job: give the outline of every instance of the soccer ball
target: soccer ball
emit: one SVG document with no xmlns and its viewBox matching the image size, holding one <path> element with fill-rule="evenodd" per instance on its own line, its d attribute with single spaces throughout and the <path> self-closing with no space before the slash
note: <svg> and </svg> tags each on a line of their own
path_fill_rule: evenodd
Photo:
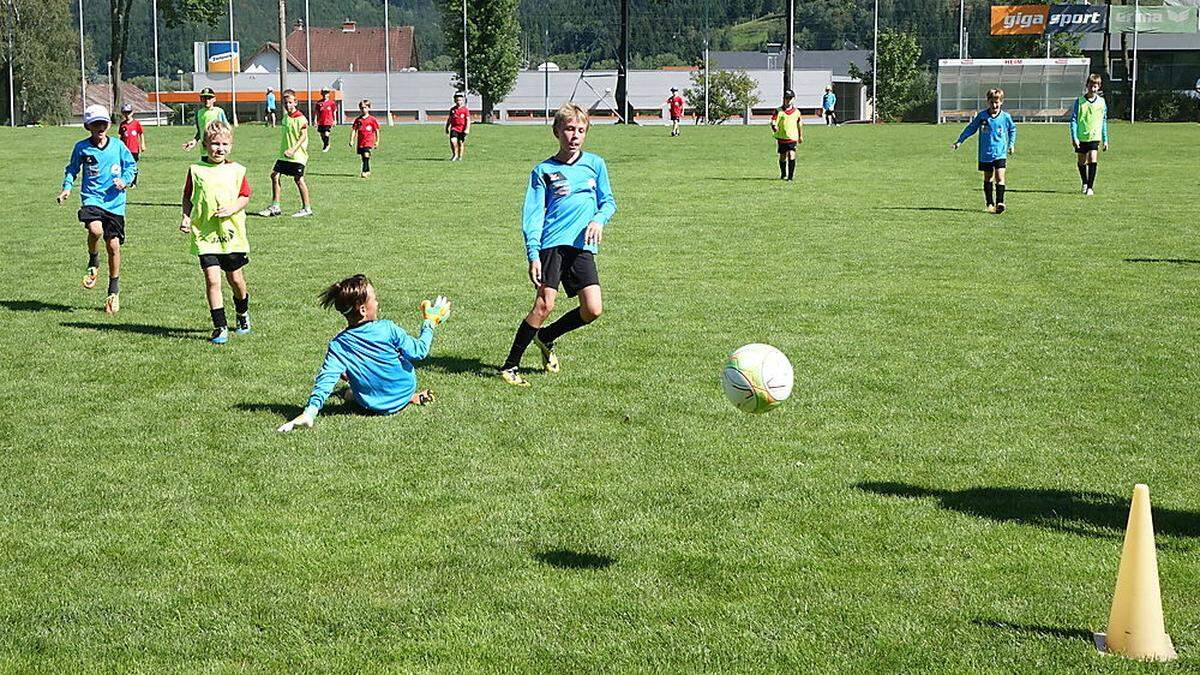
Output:
<svg viewBox="0 0 1200 675">
<path fill-rule="evenodd" d="M 734 351 L 724 365 L 721 381 L 723 390 L 733 405 L 743 412 L 759 414 L 772 410 L 789 397 L 793 386 L 793 369 L 785 355 L 774 347 L 764 344 L 748 344 Z"/>
</svg>

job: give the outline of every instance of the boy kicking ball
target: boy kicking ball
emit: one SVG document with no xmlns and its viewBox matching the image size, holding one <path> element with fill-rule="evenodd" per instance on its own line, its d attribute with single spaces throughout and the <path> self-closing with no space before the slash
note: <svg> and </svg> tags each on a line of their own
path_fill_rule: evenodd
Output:
<svg viewBox="0 0 1200 675">
<path fill-rule="evenodd" d="M 308 121 L 298 107 L 295 91 L 290 89 L 283 92 L 285 114 L 281 128 L 281 151 L 270 176 L 272 184 L 272 201 L 268 208 L 257 214 L 263 217 L 273 217 L 283 215 L 280 204 L 281 192 L 280 174 L 290 176 L 294 179 L 302 201 L 302 208 L 293 217 L 307 217 L 313 215 L 308 188 L 304 176 L 306 164 L 308 160 Z"/>
<path fill-rule="evenodd" d="M 543 367 L 547 372 L 558 373 L 560 367 L 554 348 L 555 341 L 564 334 L 593 322 L 602 313 L 602 296 L 594 256 L 601 241 L 603 231 L 616 209 L 605 162 L 599 156 L 581 150 L 590 124 L 586 111 L 571 102 L 560 107 L 555 115 L 552 128 L 560 146 L 557 154 L 535 166 L 531 174 L 524 204 L 522 227 L 529 265 L 528 274 L 535 290 L 534 306 L 518 327 L 510 352 L 499 373 L 507 384 L 524 387 L 531 386 L 518 372 L 522 356 L 531 342 L 535 342 L 541 353 Z M 542 326 L 554 308 L 560 283 L 570 297 L 579 296 L 580 305 L 547 327 Z"/>
<path fill-rule="evenodd" d="M 279 427 L 278 431 L 287 432 L 297 428 L 312 427 L 318 413 L 340 379 L 346 380 L 349 386 L 341 395 L 346 401 L 355 404 L 366 413 L 388 415 L 401 411 L 411 404 L 423 405 L 433 400 L 432 391 L 418 390 L 413 362 L 423 360 L 429 353 L 435 329 L 450 316 L 450 301 L 440 295 L 434 302 L 424 301 L 420 307 L 423 320 L 419 335 L 414 339 L 392 321 L 378 319 L 379 307 L 374 287 L 366 276 L 359 274 L 333 284 L 320 294 L 320 304 L 327 309 L 333 307 L 346 318 L 347 328 L 330 340 L 325 358 L 304 411 L 297 417 Z"/>
<path fill-rule="evenodd" d="M 1075 101 L 1070 117 L 1069 128 L 1072 145 L 1077 155 L 1077 166 L 1081 181 L 1081 190 L 1083 194 L 1090 196 L 1094 194 L 1093 190 L 1097 169 L 1099 149 L 1108 150 L 1108 132 L 1106 103 L 1099 93 L 1103 80 L 1099 74 L 1090 74 L 1086 82 L 1086 93 Z"/>
<path fill-rule="evenodd" d="M 987 94 L 989 107 L 979 112 L 964 129 L 952 146 L 956 151 L 963 142 L 978 131 L 979 135 L 978 168 L 984 174 L 983 187 L 987 212 L 996 214 L 1005 212 L 1005 182 L 1006 162 L 1008 155 L 1015 152 L 1016 128 L 1010 114 L 1001 110 L 1004 94 L 1003 89 L 990 89 Z M 996 189 L 993 196 L 993 181 Z"/>
<path fill-rule="evenodd" d="M 227 159 L 232 149 L 232 131 L 228 124 L 218 121 L 208 125 L 203 141 L 208 154 L 189 168 L 183 192 L 180 232 L 192 234 L 192 254 L 197 255 L 205 278 L 206 294 L 213 326 L 210 342 L 221 345 L 228 341 L 229 333 L 222 292 L 221 271 L 225 273 L 233 292 L 236 315 L 236 333 L 245 334 L 251 331 L 248 309 L 248 292 L 242 268 L 248 263 L 249 246 L 246 234 L 246 208 L 252 193 L 246 178 L 246 168 Z"/>
<path fill-rule="evenodd" d="M 370 162 L 373 151 L 377 147 L 380 128 L 379 122 L 370 114 L 371 102 L 364 98 L 359 104 L 360 115 L 353 122 L 351 131 L 350 146 L 355 148 L 361 159 L 361 167 L 360 178 L 369 178 L 371 174 Z"/>
<path fill-rule="evenodd" d="M 125 144 L 106 135 L 111 123 L 107 109 L 99 105 L 90 105 L 84 111 L 84 126 L 90 134 L 89 138 L 80 141 L 74 146 L 57 200 L 60 205 L 68 198 L 76 177 L 83 170 L 80 186 L 81 206 L 77 216 L 88 234 L 88 265 L 82 284 L 85 289 L 94 288 L 97 282 L 99 263 L 98 245 L 104 239 L 108 258 L 109 281 L 105 307 L 105 313 L 114 314 L 119 311 L 119 280 L 121 260 L 120 248 L 125 239 L 125 223 L 126 189 L 135 177 L 137 169 L 135 160 Z"/>
</svg>

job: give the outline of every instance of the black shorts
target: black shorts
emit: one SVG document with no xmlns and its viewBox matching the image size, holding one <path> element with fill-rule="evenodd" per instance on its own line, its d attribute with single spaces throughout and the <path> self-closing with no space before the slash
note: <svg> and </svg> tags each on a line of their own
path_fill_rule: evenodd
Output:
<svg viewBox="0 0 1200 675">
<path fill-rule="evenodd" d="M 992 171 L 996 169 L 1001 169 L 1006 168 L 1006 158 L 998 159 L 989 162 L 978 162 L 978 171 Z"/>
<path fill-rule="evenodd" d="M 131 152 L 132 156 L 136 163 L 140 158 L 140 152 Z"/>
<path fill-rule="evenodd" d="M 369 147 L 360 147 L 356 149 L 357 154 L 365 156 L 370 155 L 375 148 Z"/>
<path fill-rule="evenodd" d="M 450 138 L 459 140 L 461 142 L 465 142 L 468 135 L 466 131 L 455 131 L 451 130 L 450 133 Z"/>
<path fill-rule="evenodd" d="M 598 272 L 595 263 L 594 256 L 591 252 L 566 245 L 541 250 L 540 257 L 542 268 L 542 285 L 558 290 L 560 283 L 569 297 L 574 297 L 585 287 L 599 284 Z"/>
<path fill-rule="evenodd" d="M 281 159 L 277 159 L 272 170 L 279 174 L 300 178 L 304 177 L 305 165 L 300 163 Z"/>
<path fill-rule="evenodd" d="M 777 151 L 782 154 L 796 150 L 798 143 L 797 141 L 777 141 Z"/>
<path fill-rule="evenodd" d="M 680 122 L 682 118 L 678 115 L 671 115 L 670 117 L 670 121 L 673 122 Z"/>
<path fill-rule="evenodd" d="M 229 273 L 240 269 L 249 263 L 248 254 L 243 252 L 233 252 L 225 254 L 199 254 L 200 267 L 203 269 L 216 266 L 220 267 L 222 271 Z"/>
<path fill-rule="evenodd" d="M 318 125 L 317 129 L 320 134 L 328 134 L 334 126 L 330 125 Z"/>
<path fill-rule="evenodd" d="M 117 239 L 123 245 L 125 241 L 125 216 L 115 214 L 97 206 L 83 206 L 78 212 L 78 220 L 85 224 L 97 221 L 101 222 L 103 230 L 103 236 L 104 240 Z"/>
<path fill-rule="evenodd" d="M 1099 141 L 1082 141 L 1078 143 L 1078 148 L 1077 153 L 1085 153 L 1099 150 L 1101 142 Z"/>
</svg>

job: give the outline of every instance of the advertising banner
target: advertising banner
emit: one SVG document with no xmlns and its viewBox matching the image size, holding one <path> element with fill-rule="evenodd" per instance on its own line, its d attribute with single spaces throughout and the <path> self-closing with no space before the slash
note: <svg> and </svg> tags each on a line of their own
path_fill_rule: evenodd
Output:
<svg viewBox="0 0 1200 675">
<path fill-rule="evenodd" d="M 1045 33 L 1049 34 L 1066 33 L 1088 33 L 1104 31 L 1107 17 L 1107 7 L 1103 5 L 1063 4 L 1051 5 Z"/>
<path fill-rule="evenodd" d="M 1045 31 L 1049 10 L 1049 5 L 999 5 L 991 7 L 991 35 L 1040 35 Z"/>
<path fill-rule="evenodd" d="M 213 73 L 233 73 L 240 72 L 240 63 L 239 42 L 213 41 L 207 43 L 207 57 L 206 72 Z"/>
<path fill-rule="evenodd" d="M 1198 7 L 1176 7 L 1158 6 L 1156 7 L 1139 7 L 1137 15 L 1137 33 L 1160 33 L 1193 34 L 1198 33 Z M 1134 6 L 1114 6 L 1110 7 L 1110 30 L 1114 33 L 1134 31 Z"/>
</svg>

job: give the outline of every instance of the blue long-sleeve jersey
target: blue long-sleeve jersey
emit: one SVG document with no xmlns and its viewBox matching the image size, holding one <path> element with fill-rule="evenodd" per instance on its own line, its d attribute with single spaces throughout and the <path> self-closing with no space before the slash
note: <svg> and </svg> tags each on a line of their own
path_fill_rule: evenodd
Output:
<svg viewBox="0 0 1200 675">
<path fill-rule="evenodd" d="M 1009 112 L 1001 111 L 993 118 L 988 108 L 979 112 L 964 129 L 956 141 L 959 145 L 978 131 L 979 135 L 979 146 L 978 157 L 980 162 L 989 162 L 1000 159 L 1006 159 L 1009 153 L 1015 146 L 1017 135 L 1016 127 Z"/>
<path fill-rule="evenodd" d="M 344 373 L 358 403 L 371 411 L 389 414 L 403 409 L 416 391 L 416 379 L 413 363 L 426 357 L 430 349 L 434 331 L 431 322 L 424 321 L 417 337 L 413 338 L 391 320 L 376 320 L 343 330 L 330 341 L 325 359 L 317 376 L 305 410 L 315 417 Z"/>
<path fill-rule="evenodd" d="M 837 98 L 833 92 L 827 92 L 823 95 L 822 102 L 822 106 L 824 110 L 834 110 Z"/>
<path fill-rule="evenodd" d="M 536 165 L 531 173 L 523 208 L 522 231 L 529 261 L 537 260 L 541 250 L 566 245 L 596 253 L 598 248 L 593 244 L 585 244 L 585 232 L 590 221 L 607 224 L 616 209 L 616 205 L 604 160 L 594 153 L 582 152 L 573 163 L 564 163 L 552 157 Z"/>
<path fill-rule="evenodd" d="M 116 215 L 125 216 L 126 192 L 117 188 L 113 181 L 119 177 L 126 185 L 131 183 L 136 173 L 136 162 L 127 147 L 118 139 L 108 137 L 103 147 L 95 146 L 89 137 L 76 143 L 65 171 L 62 190 L 71 190 L 77 176 L 82 169 L 80 188 L 82 206 L 96 206 Z"/>
</svg>

